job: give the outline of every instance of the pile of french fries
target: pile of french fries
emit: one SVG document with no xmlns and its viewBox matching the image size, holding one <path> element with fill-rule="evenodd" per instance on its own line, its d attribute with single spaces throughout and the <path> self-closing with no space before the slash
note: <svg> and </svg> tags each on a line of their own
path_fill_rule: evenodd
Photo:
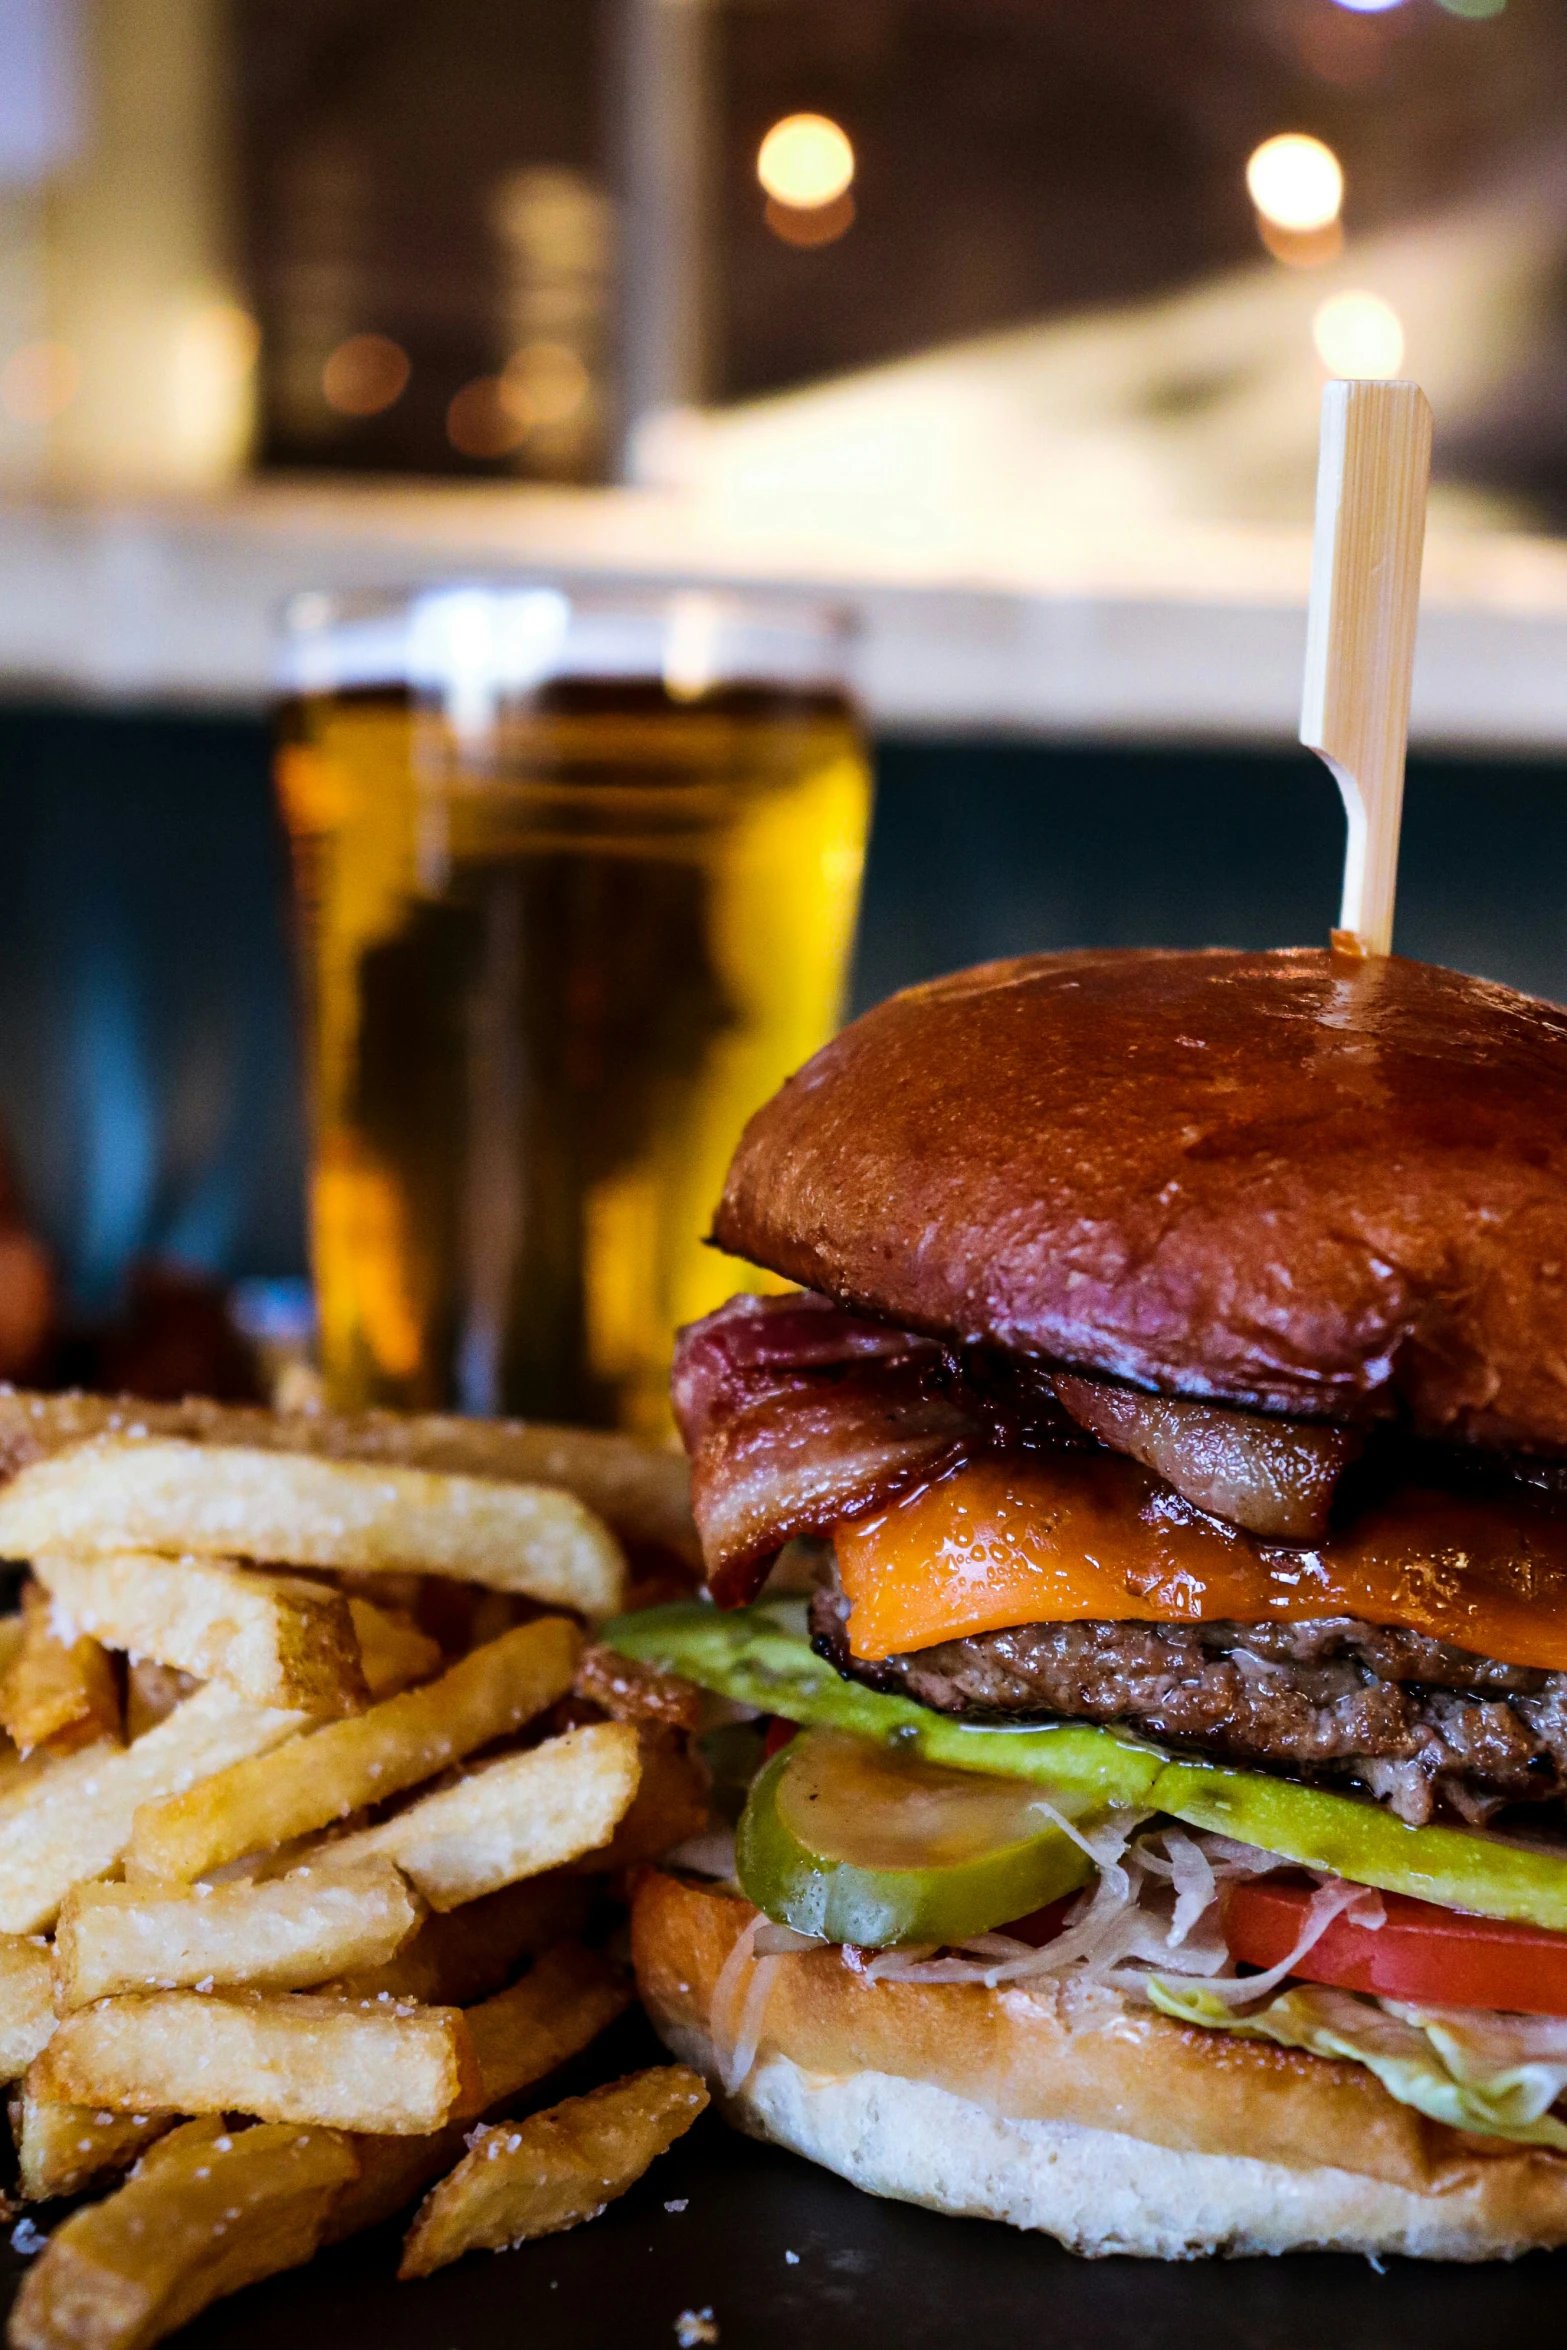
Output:
<svg viewBox="0 0 1567 2350">
<path fill-rule="evenodd" d="M 691 1558 L 680 1462 L 617 1437 L 434 1419 L 303 1417 L 0 1393 L 0 1556 L 27 1564 L 20 1611 L 0 1620 L 0 2050 L 23 2202 L 98 2193 L 62 2221 L 28 2271 L 9 2320 L 13 2350 L 143 2350 L 217 2299 L 420 2202 L 399 2273 L 420 2277 L 478 2246 L 499 2248 L 591 2218 L 688 2127 L 707 2100 L 701 2080 L 680 2066 L 657 2067 L 512 2123 L 496 2118 L 597 2037 L 631 2002 L 627 1976 L 584 1936 L 615 1873 L 701 1832 L 708 1812 L 687 1690 L 592 1646 L 591 1625 L 627 1604 L 628 1562 Z"/>
</svg>

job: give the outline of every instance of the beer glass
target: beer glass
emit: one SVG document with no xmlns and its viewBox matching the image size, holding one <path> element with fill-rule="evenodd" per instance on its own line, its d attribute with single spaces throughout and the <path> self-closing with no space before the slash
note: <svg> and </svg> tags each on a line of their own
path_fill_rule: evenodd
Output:
<svg viewBox="0 0 1567 2350">
<path fill-rule="evenodd" d="M 721 593 L 611 594 L 541 585 L 438 587 L 408 596 L 297 597 L 289 615 L 276 772 L 293 855 L 312 1130 L 310 1221 L 322 1368 L 331 1403 L 528 1414 L 663 1433 L 673 1330 L 743 1286 L 777 1286 L 703 1245 L 727 1161 L 747 1117 L 832 1031 L 842 1014 L 871 802 L 869 763 L 844 682 L 848 632 L 842 615 L 803 604 Z"/>
</svg>

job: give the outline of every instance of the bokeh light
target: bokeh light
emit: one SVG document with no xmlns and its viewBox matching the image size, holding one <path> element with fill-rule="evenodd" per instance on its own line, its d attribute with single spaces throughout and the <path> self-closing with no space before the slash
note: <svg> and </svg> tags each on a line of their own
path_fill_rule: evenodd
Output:
<svg viewBox="0 0 1567 2350">
<path fill-rule="evenodd" d="M 1485 20 L 1500 16 L 1506 5 L 1506 0 L 1439 0 L 1439 4 L 1451 15 L 1473 20 Z"/>
<path fill-rule="evenodd" d="M 1351 379 L 1387 379 L 1397 376 L 1404 360 L 1405 338 L 1402 323 L 1393 308 L 1379 296 L 1365 291 L 1348 291 L 1326 298 L 1313 317 L 1313 339 L 1320 360 L 1331 375 Z"/>
<path fill-rule="evenodd" d="M 790 206 L 770 196 L 764 209 L 767 225 L 780 240 L 797 248 L 814 249 L 836 242 L 854 224 L 856 210 L 852 194 L 846 191 L 831 204 L 806 208 Z"/>
<path fill-rule="evenodd" d="M 490 374 L 470 380 L 452 398 L 446 414 L 447 439 L 458 453 L 476 459 L 494 459 L 513 453 L 528 435 L 529 423 L 517 415 L 507 397 L 504 378 Z"/>
<path fill-rule="evenodd" d="M 578 352 L 560 341 L 541 339 L 528 343 L 511 356 L 500 379 L 500 399 L 508 414 L 524 433 L 534 427 L 565 424 L 583 410 L 592 389 L 590 373 Z"/>
<path fill-rule="evenodd" d="M 59 342 L 40 340 L 19 347 L 0 368 L 0 404 L 15 421 L 27 424 L 48 424 L 68 408 L 80 388 L 80 368 L 75 353 Z"/>
<path fill-rule="evenodd" d="M 1336 0 L 1336 6 L 1355 14 L 1371 14 L 1382 13 L 1404 4 L 1404 0 Z"/>
<path fill-rule="evenodd" d="M 1264 219 L 1285 231 L 1306 232 L 1325 228 L 1338 217 L 1344 194 L 1343 171 L 1335 155 L 1323 142 L 1306 134 L 1284 133 L 1263 142 L 1250 156 L 1246 169 L 1246 183 L 1253 202 Z"/>
<path fill-rule="evenodd" d="M 340 414 L 365 418 L 385 411 L 398 401 L 410 378 L 411 366 L 407 353 L 393 339 L 376 332 L 362 332 L 349 336 L 330 353 L 323 370 L 322 389 L 328 404 Z"/>
<path fill-rule="evenodd" d="M 831 205 L 845 195 L 855 175 L 855 155 L 849 138 L 838 124 L 819 114 L 801 112 L 775 124 L 762 141 L 757 158 L 757 174 L 764 191 L 779 204 L 795 210 L 810 210 Z"/>
</svg>

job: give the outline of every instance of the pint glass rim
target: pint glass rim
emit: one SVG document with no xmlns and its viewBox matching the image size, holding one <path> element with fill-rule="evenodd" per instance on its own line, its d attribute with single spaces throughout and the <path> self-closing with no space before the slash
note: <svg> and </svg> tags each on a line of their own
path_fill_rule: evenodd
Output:
<svg viewBox="0 0 1567 2350">
<path fill-rule="evenodd" d="M 720 686 L 836 691 L 854 702 L 861 617 L 852 605 L 809 590 L 714 583 L 583 583 L 543 574 L 461 576 L 399 586 L 299 591 L 281 609 L 274 678 L 281 696 L 402 687 L 445 695 L 465 676 L 517 696 L 564 677 L 660 681 L 681 701 Z"/>
</svg>

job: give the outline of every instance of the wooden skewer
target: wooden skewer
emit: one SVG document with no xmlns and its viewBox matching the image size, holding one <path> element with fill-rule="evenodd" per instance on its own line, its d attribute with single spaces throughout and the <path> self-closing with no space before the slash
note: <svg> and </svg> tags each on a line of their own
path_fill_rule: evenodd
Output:
<svg viewBox="0 0 1567 2350">
<path fill-rule="evenodd" d="M 1411 684 L 1432 434 L 1432 409 L 1414 383 L 1335 380 L 1324 387 L 1300 741 L 1323 757 L 1340 786 L 1348 822 L 1340 924 L 1333 934 L 1335 952 L 1384 957 L 1391 949 Z"/>
</svg>

